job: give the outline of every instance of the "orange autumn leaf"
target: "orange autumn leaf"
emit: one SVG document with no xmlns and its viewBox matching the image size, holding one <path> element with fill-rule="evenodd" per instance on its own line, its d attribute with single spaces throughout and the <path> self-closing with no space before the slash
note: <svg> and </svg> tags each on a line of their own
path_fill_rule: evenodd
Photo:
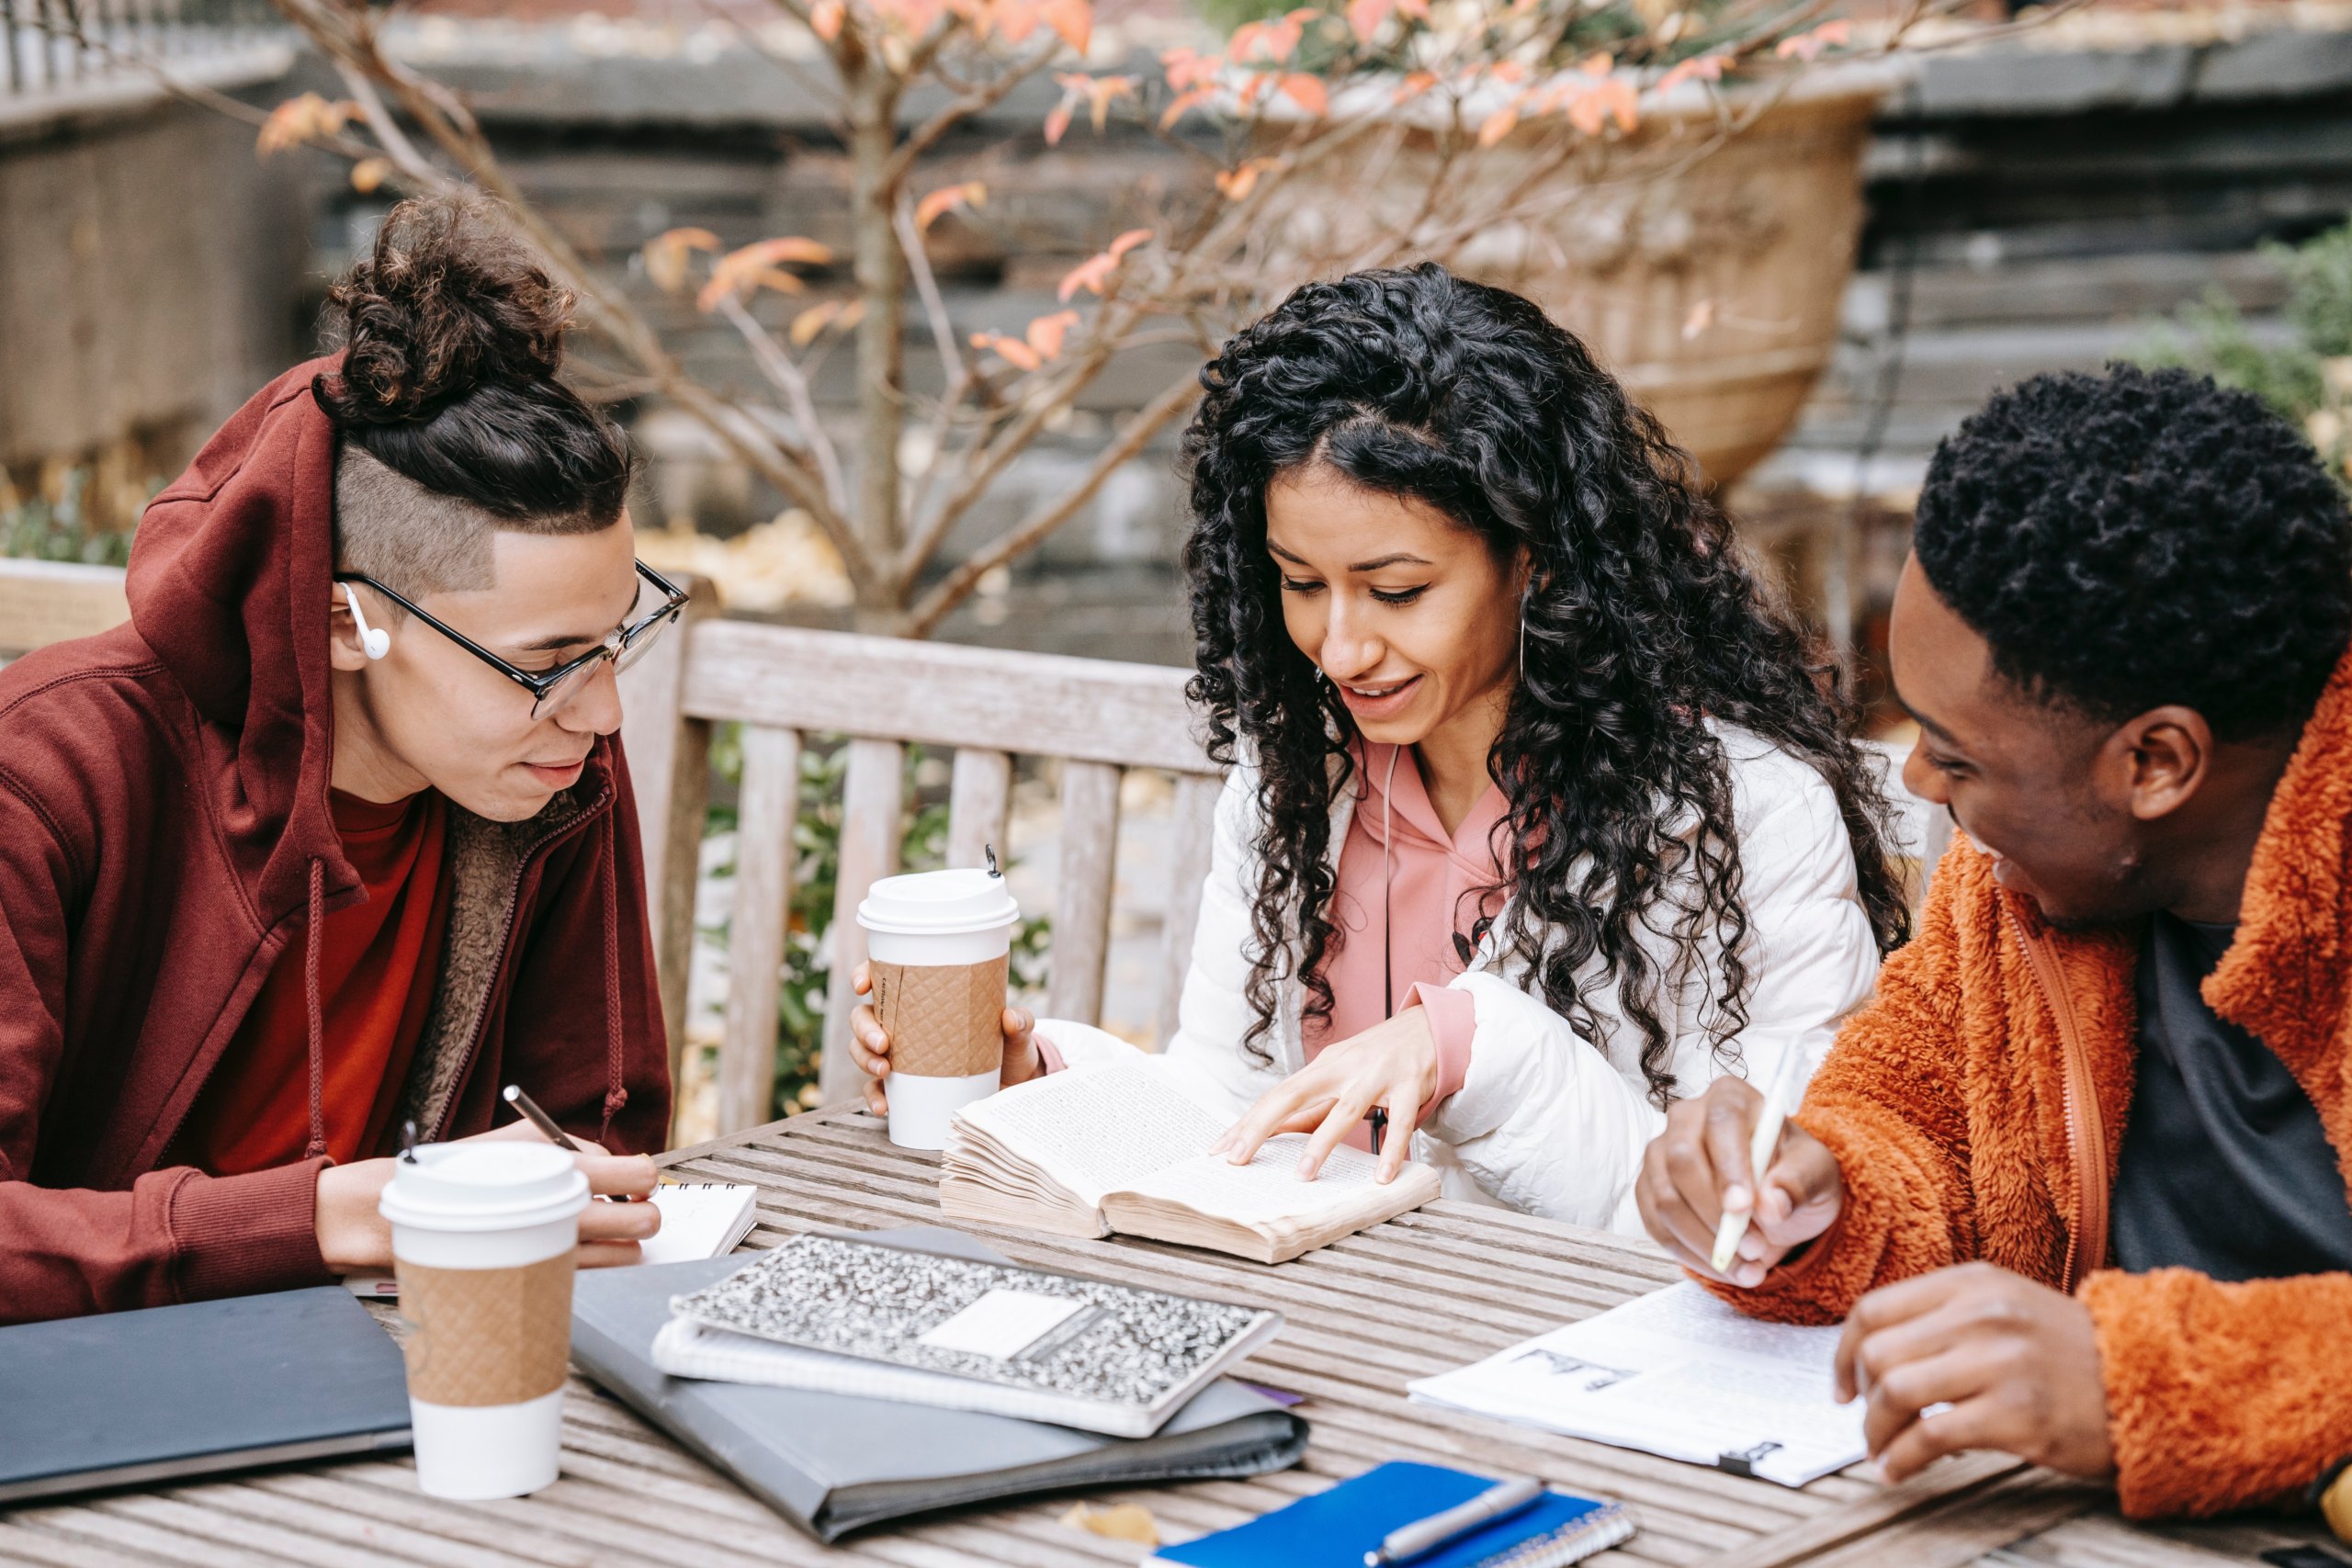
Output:
<svg viewBox="0 0 2352 1568">
<path fill-rule="evenodd" d="M 1233 170 L 1219 172 L 1215 177 L 1219 191 L 1230 201 L 1237 203 L 1246 199 L 1254 189 L 1262 173 L 1273 165 L 1273 160 L 1267 158 L 1252 158 Z"/>
<path fill-rule="evenodd" d="M 941 187 L 929 193 L 921 199 L 915 209 L 915 223 L 919 232 L 925 232 L 944 214 L 952 209 L 978 208 L 985 204 L 988 189 L 983 182 L 975 180 Z"/>
<path fill-rule="evenodd" d="M 695 251 L 718 251 L 722 242 L 708 229 L 687 227 L 669 230 L 647 242 L 640 252 L 648 276 L 665 292 L 675 293 L 685 284 L 689 254 Z"/>
<path fill-rule="evenodd" d="M 1088 103 L 1091 123 L 1098 133 L 1105 128 L 1110 103 L 1118 98 L 1135 96 L 1135 78 L 1125 75 L 1095 77 L 1081 73 L 1059 73 L 1055 80 L 1064 90 L 1064 96 L 1048 117 L 1045 135 L 1049 145 L 1056 144 L 1066 132 L 1080 102 Z"/>
<path fill-rule="evenodd" d="M 1438 84 L 1439 78 L 1435 73 L 1423 70 L 1407 73 L 1392 98 L 1392 105 L 1399 106 L 1429 91 Z"/>
<path fill-rule="evenodd" d="M 819 39 L 827 42 L 834 41 L 842 32 L 846 17 L 846 0 L 818 0 L 809 11 L 809 27 Z"/>
<path fill-rule="evenodd" d="M 1234 31 L 1226 52 L 1235 62 L 1260 60 L 1272 63 L 1287 62 L 1302 42 L 1305 23 L 1323 14 L 1315 8 L 1298 8 L 1274 19 L 1247 23 Z"/>
<path fill-rule="evenodd" d="M 1396 0 L 1348 0 L 1345 16 L 1350 30 L 1359 44 L 1368 45 L 1396 9 Z"/>
<path fill-rule="evenodd" d="M 1057 288 L 1057 298 L 1066 304 L 1080 288 L 1099 296 L 1103 293 L 1109 278 L 1127 253 L 1151 237 L 1152 231 L 1138 229 L 1121 233 L 1106 249 L 1079 265 L 1064 276 Z"/>
<path fill-rule="evenodd" d="M 805 347 L 827 329 L 846 331 L 862 320 L 865 307 L 863 300 L 832 299 L 821 302 L 797 313 L 787 329 L 787 338 L 796 346 Z"/>
<path fill-rule="evenodd" d="M 1037 371 L 1044 362 L 1038 353 L 1024 341 L 989 332 L 971 333 L 969 341 L 973 348 L 995 353 L 1009 363 L 1024 371 Z"/>
<path fill-rule="evenodd" d="M 1044 0 L 1039 11 L 1046 25 L 1075 51 L 1083 56 L 1090 45 L 1092 16 L 1091 0 Z"/>
<path fill-rule="evenodd" d="M 1476 139 L 1476 145 L 1482 149 L 1492 148 L 1508 136 L 1518 125 L 1527 96 L 1522 94 L 1486 118 L 1481 124 Z"/>
<path fill-rule="evenodd" d="M 1670 68 L 1657 82 L 1657 90 L 1662 93 L 1669 91 L 1686 81 L 1696 80 L 1713 82 L 1721 80 L 1727 62 L 1726 58 L 1717 53 L 1686 59 Z"/>
<path fill-rule="evenodd" d="M 1828 47 L 1848 45 L 1851 36 L 1851 22 L 1840 19 L 1823 24 L 1808 32 L 1781 40 L 1775 51 L 1776 57 L 1809 62 L 1817 60 Z"/>
<path fill-rule="evenodd" d="M 1180 93 L 1214 85 L 1226 63 L 1224 54 L 1217 52 L 1205 53 L 1188 48 L 1172 48 L 1162 52 L 1161 59 L 1167 82 L 1170 88 Z"/>
<path fill-rule="evenodd" d="M 1044 361 L 1057 357 L 1061 352 L 1068 333 L 1079 323 L 1080 318 L 1075 310 L 1067 310 L 1033 319 L 1024 332 L 1024 341 Z"/>
<path fill-rule="evenodd" d="M 716 309 L 722 299 L 749 288 L 765 286 L 785 292 L 797 292 L 803 286 L 798 278 L 781 269 L 787 265 L 825 265 L 832 259 L 830 249 L 820 243 L 797 236 L 755 242 L 720 257 L 713 265 L 711 277 L 697 296 L 697 307 L 706 312 Z"/>
<path fill-rule="evenodd" d="M 1572 125 L 1587 136 L 1598 135 L 1611 118 L 1622 131 L 1632 132 L 1638 121 L 1638 96 L 1630 82 L 1613 78 L 1577 96 L 1567 104 L 1566 114 Z"/>
<path fill-rule="evenodd" d="M 1170 129 L 1189 111 L 1214 96 L 1215 88 L 1208 86 L 1195 86 L 1179 93 L 1164 108 L 1159 121 L 1161 130 Z"/>
<path fill-rule="evenodd" d="M 1328 113 L 1329 102 L 1325 83 L 1314 75 L 1295 73 L 1286 74 L 1281 80 L 1280 90 L 1310 117 L 1320 118 Z"/>
<path fill-rule="evenodd" d="M 269 114 L 256 137 L 256 153 L 264 157 L 341 132 L 348 122 L 361 114 L 360 106 L 349 100 L 328 101 L 316 92 L 307 92 L 278 104 Z"/>
<path fill-rule="evenodd" d="M 1087 86 L 1086 91 L 1091 108 L 1092 126 L 1099 133 L 1105 129 L 1109 105 L 1117 98 L 1135 96 L 1136 92 L 1136 79 L 1127 75 L 1113 75 L 1095 78 Z"/>
<path fill-rule="evenodd" d="M 373 193 L 393 174 L 393 166 L 388 158 L 369 157 L 356 163 L 349 172 L 349 181 L 355 190 L 363 194 Z"/>
<path fill-rule="evenodd" d="M 977 30 L 984 37 L 991 31 L 1010 44 L 1020 45 L 1033 34 L 1040 20 L 1040 9 L 1034 0 L 999 0 L 980 12 Z"/>
</svg>

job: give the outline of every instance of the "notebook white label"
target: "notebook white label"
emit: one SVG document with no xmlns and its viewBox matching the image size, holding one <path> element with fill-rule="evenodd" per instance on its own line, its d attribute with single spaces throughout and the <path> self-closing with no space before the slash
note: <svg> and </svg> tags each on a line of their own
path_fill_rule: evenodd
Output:
<svg viewBox="0 0 2352 1568">
<path fill-rule="evenodd" d="M 956 1314 L 919 1337 L 919 1343 L 940 1349 L 977 1354 L 999 1359 L 1015 1357 L 1087 1306 L 1083 1300 L 1000 1288 L 990 1289 Z"/>
</svg>

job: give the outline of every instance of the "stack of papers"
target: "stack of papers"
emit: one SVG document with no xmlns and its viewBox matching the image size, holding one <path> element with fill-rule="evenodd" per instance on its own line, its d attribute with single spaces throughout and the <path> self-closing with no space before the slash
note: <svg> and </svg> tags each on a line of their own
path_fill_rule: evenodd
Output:
<svg viewBox="0 0 2352 1568">
<path fill-rule="evenodd" d="M 1799 1486 L 1865 1459 L 1863 1401 L 1842 1406 L 1833 1397 L 1833 1362 L 1840 1329 L 1770 1324 L 1745 1317 L 1695 1285 L 1684 1281 L 1510 1348 L 1483 1361 L 1408 1385 L 1413 1400 Z"/>
</svg>

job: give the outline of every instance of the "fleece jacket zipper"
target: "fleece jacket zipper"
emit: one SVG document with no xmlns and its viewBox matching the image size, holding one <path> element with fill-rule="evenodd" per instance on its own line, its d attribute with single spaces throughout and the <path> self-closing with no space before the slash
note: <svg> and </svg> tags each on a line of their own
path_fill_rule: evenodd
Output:
<svg viewBox="0 0 2352 1568">
<path fill-rule="evenodd" d="M 2075 1172 L 2077 1194 L 2075 1221 L 2069 1235 L 2060 1289 L 2071 1294 L 2082 1277 L 2103 1267 L 2107 1243 L 2109 1194 L 2106 1169 L 2106 1135 L 2089 1057 L 2054 953 L 2012 912 L 2010 917 L 2036 983 L 2050 1006 L 2059 1034 L 2062 1071 L 2062 1102 L 2070 1158 Z"/>
</svg>

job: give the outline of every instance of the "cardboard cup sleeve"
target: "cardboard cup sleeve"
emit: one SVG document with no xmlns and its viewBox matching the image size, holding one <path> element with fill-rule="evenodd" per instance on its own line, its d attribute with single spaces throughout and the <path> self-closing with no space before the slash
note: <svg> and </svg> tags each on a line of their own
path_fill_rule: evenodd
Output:
<svg viewBox="0 0 2352 1568">
<path fill-rule="evenodd" d="M 1001 1014 L 1006 1005 L 1009 959 L 1003 955 L 983 963 L 935 966 L 872 963 L 872 1005 L 889 1043 L 892 1072 L 929 1077 L 967 1077 L 998 1067 L 1002 1056 Z"/>
<path fill-rule="evenodd" d="M 564 1384 L 569 1353 L 571 1297 L 577 1255 L 570 1250 L 527 1266 L 480 1269 L 435 1268 L 396 1259 L 401 1313 L 414 1328 L 403 1348 L 411 1397 L 435 1405 L 474 1407 L 516 1404 L 553 1393 Z"/>
</svg>

